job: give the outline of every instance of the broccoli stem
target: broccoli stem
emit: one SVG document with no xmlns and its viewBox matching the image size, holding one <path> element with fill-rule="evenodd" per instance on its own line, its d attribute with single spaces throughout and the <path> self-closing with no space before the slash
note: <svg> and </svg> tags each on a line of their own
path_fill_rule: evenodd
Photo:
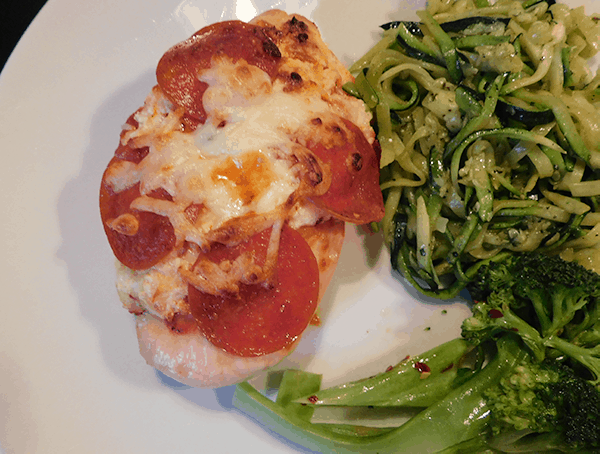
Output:
<svg viewBox="0 0 600 454">
<path fill-rule="evenodd" d="M 533 307 L 536 313 L 540 326 L 542 335 L 544 336 L 551 331 L 552 327 L 552 321 L 547 309 L 548 303 L 544 297 L 544 295 L 541 295 L 537 289 L 524 288 L 523 292 L 531 301 Z"/>
<path fill-rule="evenodd" d="M 300 371 L 286 371 L 280 389 L 284 393 L 274 402 L 262 394 L 251 385 L 246 382 L 237 385 L 234 397 L 234 405 L 239 409 L 250 415 L 266 427 L 294 442 L 319 452 L 354 453 L 364 444 L 370 442 L 391 430 L 372 428 L 323 424 L 311 424 L 310 418 L 314 409 L 291 401 L 304 395 L 319 392 L 321 376 Z"/>
<path fill-rule="evenodd" d="M 565 447 L 564 441 L 562 435 L 557 432 L 550 432 L 540 434 L 536 433 L 535 436 L 527 437 L 532 433 L 527 430 L 523 430 L 500 435 L 490 440 L 489 446 L 502 452 L 519 452 L 528 453 L 545 452 L 557 450 L 557 452 L 562 452 Z M 588 451 L 576 451 L 581 454 Z"/>
<path fill-rule="evenodd" d="M 545 346 L 555 349 L 568 356 L 582 365 L 586 367 L 593 376 L 593 378 L 590 382 L 596 385 L 600 384 L 600 358 L 598 357 L 600 354 L 600 345 L 592 348 L 587 348 L 575 345 L 555 335 L 552 335 L 543 341 Z"/>
<path fill-rule="evenodd" d="M 457 338 L 436 347 L 420 355 L 406 359 L 383 373 L 364 379 L 319 391 L 317 395 L 319 399 L 315 402 L 305 398 L 295 401 L 301 403 L 319 405 L 352 406 L 379 406 L 428 407 L 447 395 L 449 391 L 457 387 L 461 382 L 457 380 L 461 359 L 471 348 L 470 343 L 462 339 Z M 418 369 L 424 364 L 429 371 L 425 374 Z"/>
<path fill-rule="evenodd" d="M 441 399 L 421 412 L 396 429 L 381 429 L 335 424 L 312 424 L 309 419 L 314 408 L 297 403 L 301 392 L 311 395 L 319 395 L 320 376 L 299 371 L 286 371 L 280 390 L 281 396 L 274 402 L 261 394 L 248 383 L 239 384 L 235 396 L 235 406 L 259 418 L 263 424 L 294 441 L 318 451 L 342 453 L 359 452 L 365 454 L 440 453 L 465 452 L 462 447 L 484 446 L 488 435 L 489 410 L 484 395 L 485 390 L 498 384 L 500 379 L 508 374 L 527 355 L 520 347 L 517 336 L 507 335 L 498 340 L 496 353 L 487 365 L 470 376 L 468 380 L 449 392 Z M 462 349 L 461 342 L 449 344 Z M 431 387 L 428 392 L 437 393 Z"/>
<path fill-rule="evenodd" d="M 491 309 L 487 303 L 478 303 L 472 308 L 474 316 L 467 319 L 463 322 L 463 337 L 473 339 L 479 336 L 483 338 L 494 335 L 501 331 L 518 335 L 529 348 L 537 361 L 542 361 L 545 357 L 545 352 L 544 341 L 537 330 L 513 312 L 507 303 L 503 303 L 499 309 Z M 485 325 L 480 322 L 484 319 L 488 320 Z M 496 294 L 491 294 L 491 298 L 497 297 Z"/>
<path fill-rule="evenodd" d="M 557 334 L 562 331 L 567 324 L 572 320 L 575 315 L 576 311 L 585 306 L 588 302 L 588 298 L 583 297 L 569 288 L 565 288 L 562 292 L 557 291 L 552 294 L 552 322 L 547 332 L 542 331 L 542 336 L 547 337 Z"/>
<path fill-rule="evenodd" d="M 497 354 L 487 365 L 459 387 L 451 392 L 444 398 L 417 415 L 396 430 L 383 435 L 361 448 L 360 452 L 395 453 L 437 453 L 478 437 L 486 437 L 488 433 L 488 425 L 489 409 L 483 394 L 485 390 L 496 385 L 502 377 L 507 375 L 526 355 L 525 351 L 520 349 L 518 339 L 508 334 L 497 342 L 498 349 Z"/>
</svg>

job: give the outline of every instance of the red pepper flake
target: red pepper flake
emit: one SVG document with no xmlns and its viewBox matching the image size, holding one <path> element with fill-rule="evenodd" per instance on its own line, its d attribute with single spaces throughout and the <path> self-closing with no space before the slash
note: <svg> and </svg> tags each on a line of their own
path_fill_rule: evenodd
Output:
<svg viewBox="0 0 600 454">
<path fill-rule="evenodd" d="M 403 363 L 409 360 L 410 359 L 410 355 L 406 355 L 405 358 L 400 362 Z"/>
<path fill-rule="evenodd" d="M 421 362 L 416 362 L 414 365 L 415 369 L 422 373 L 430 373 L 431 371 L 430 367 L 426 364 Z"/>
<path fill-rule="evenodd" d="M 318 400 L 318 397 L 315 395 L 309 396 L 307 400 L 311 403 L 315 404 Z"/>
<path fill-rule="evenodd" d="M 128 308 L 129 313 L 130 313 L 136 316 L 140 316 L 144 314 L 146 311 L 146 310 L 137 306 L 132 306 Z"/>
<path fill-rule="evenodd" d="M 509 330 L 516 332 L 520 331 L 516 328 L 514 327 Z"/>
<path fill-rule="evenodd" d="M 450 370 L 454 367 L 454 364 L 452 363 L 451 362 L 448 366 L 441 371 L 442 373 L 446 372 Z"/>
<path fill-rule="evenodd" d="M 386 372 L 390 372 L 389 371 L 393 370 L 393 366 L 390 365 L 386 370 Z"/>
<path fill-rule="evenodd" d="M 497 318 L 501 318 L 503 317 L 503 313 L 500 310 L 496 309 L 491 309 L 489 312 L 490 319 L 491 318 L 495 319 Z"/>
</svg>

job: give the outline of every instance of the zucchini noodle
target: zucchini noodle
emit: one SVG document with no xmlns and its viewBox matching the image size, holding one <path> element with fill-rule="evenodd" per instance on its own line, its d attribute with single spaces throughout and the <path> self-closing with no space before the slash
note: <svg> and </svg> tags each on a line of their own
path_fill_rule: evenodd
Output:
<svg viewBox="0 0 600 454">
<path fill-rule="evenodd" d="M 381 40 L 350 68 L 356 80 L 343 86 L 350 93 L 364 100 L 374 117 L 374 123 L 381 148 L 381 186 L 385 202 L 385 217 L 373 228 L 381 230 L 391 250 L 392 266 L 425 294 L 443 298 L 452 297 L 461 291 L 482 265 L 516 252 L 537 250 L 577 261 L 600 272 L 600 236 L 600 76 L 594 73 L 587 62 L 600 48 L 600 25 L 580 8 L 573 8 L 547 0 L 430 0 L 426 9 L 417 13 L 421 22 L 395 21 L 385 24 Z"/>
</svg>

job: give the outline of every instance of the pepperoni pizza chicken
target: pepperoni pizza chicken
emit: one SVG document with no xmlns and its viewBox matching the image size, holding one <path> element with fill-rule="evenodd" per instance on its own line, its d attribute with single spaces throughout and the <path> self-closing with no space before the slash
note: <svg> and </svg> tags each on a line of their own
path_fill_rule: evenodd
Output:
<svg viewBox="0 0 600 454">
<path fill-rule="evenodd" d="M 104 228 L 117 262 L 117 289 L 124 306 L 135 315 L 140 351 L 148 363 L 177 380 L 197 387 L 215 387 L 233 384 L 274 365 L 290 353 L 311 321 L 334 271 L 343 242 L 345 221 L 361 225 L 382 218 L 383 205 L 378 183 L 378 158 L 373 147 L 374 135 L 362 102 L 345 94 L 340 87 L 352 77 L 323 42 L 315 25 L 305 18 L 274 10 L 256 17 L 252 22 L 228 21 L 208 26 L 166 52 L 157 65 L 157 83 L 141 108 L 128 118 L 121 132 L 120 143 L 103 176 L 100 191 L 100 210 Z"/>
</svg>

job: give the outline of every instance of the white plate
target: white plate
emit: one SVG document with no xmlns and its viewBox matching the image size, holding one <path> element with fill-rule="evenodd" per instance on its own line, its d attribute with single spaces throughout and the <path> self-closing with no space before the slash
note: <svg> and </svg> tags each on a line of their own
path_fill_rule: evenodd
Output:
<svg viewBox="0 0 600 454">
<path fill-rule="evenodd" d="M 306 15 L 318 24 L 327 43 L 346 64 L 366 51 L 377 36 L 377 25 L 395 18 L 415 18 L 413 11 L 424 3 L 420 0 L 404 2 L 400 15 L 398 3 L 387 0 L 223 0 L 218 7 L 213 0 L 156 1 L 128 0 L 50 0 L 24 35 L 0 77 L 0 211 L 2 218 L 0 240 L 0 287 L 3 296 L 0 321 L 0 446 L 6 453 L 226 453 L 241 452 L 288 453 L 309 451 L 275 436 L 232 407 L 233 386 L 214 391 L 183 387 L 148 367 L 138 353 L 132 318 L 121 308 L 114 286 L 113 258 L 102 230 L 96 201 L 101 175 L 115 148 L 122 122 L 139 106 L 154 83 L 154 66 L 164 51 L 203 26 L 216 21 L 235 18 L 246 20 L 273 6 Z M 460 321 L 469 313 L 464 304 L 426 301 L 390 274 L 387 253 L 378 254 L 378 237 L 366 237 L 350 227 L 340 263 L 322 308 L 323 326 L 308 332 L 298 350 L 281 367 L 300 367 L 323 374 L 326 385 L 361 377 L 458 334 Z"/>
</svg>

